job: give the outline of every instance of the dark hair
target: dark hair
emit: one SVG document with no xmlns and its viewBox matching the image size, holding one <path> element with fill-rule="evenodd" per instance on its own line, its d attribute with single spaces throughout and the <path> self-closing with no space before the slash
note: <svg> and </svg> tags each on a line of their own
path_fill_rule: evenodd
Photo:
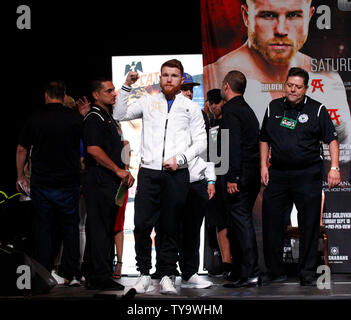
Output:
<svg viewBox="0 0 351 320">
<path fill-rule="evenodd" d="M 223 81 L 224 83 L 228 83 L 232 91 L 237 93 L 244 94 L 246 87 L 247 80 L 246 79 L 245 75 L 241 72 L 237 70 L 233 70 L 229 72 L 228 72 Z"/>
<path fill-rule="evenodd" d="M 297 67 L 291 67 L 289 71 L 286 79 L 287 81 L 289 77 L 292 77 L 297 76 L 303 78 L 304 82 L 304 85 L 307 86 L 309 81 L 309 76 L 307 71 L 301 68 Z"/>
<path fill-rule="evenodd" d="M 161 67 L 161 73 L 164 66 L 165 67 L 178 68 L 180 70 L 181 74 L 181 76 L 183 76 L 184 70 L 182 63 L 178 60 L 176 59 L 172 59 L 163 63 Z"/>
<path fill-rule="evenodd" d="M 96 92 L 102 89 L 103 87 L 102 83 L 104 82 L 113 81 L 109 78 L 105 77 L 98 77 L 96 78 L 90 82 L 89 88 L 90 98 L 93 100 L 95 100 L 93 96 L 93 92 Z"/>
<path fill-rule="evenodd" d="M 66 87 L 64 82 L 60 80 L 54 80 L 56 81 L 51 81 L 46 84 L 45 91 L 49 97 L 49 98 L 63 100 L 66 93 Z"/>
<path fill-rule="evenodd" d="M 88 91 L 92 94 L 94 92 L 98 91 L 103 87 L 102 84 L 103 82 L 107 82 L 112 80 L 111 79 L 104 77 L 97 77 L 97 78 L 92 81 L 91 80 L 90 86 L 90 90 Z"/>
</svg>

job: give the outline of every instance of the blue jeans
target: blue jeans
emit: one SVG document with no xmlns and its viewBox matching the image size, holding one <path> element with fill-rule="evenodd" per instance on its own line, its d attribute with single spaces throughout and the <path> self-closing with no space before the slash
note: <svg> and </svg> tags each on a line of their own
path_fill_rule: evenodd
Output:
<svg viewBox="0 0 351 320">
<path fill-rule="evenodd" d="M 35 246 L 35 259 L 45 267 L 50 273 L 53 268 L 53 262 L 55 257 L 53 257 L 52 242 L 53 224 L 57 223 L 55 217 L 58 213 L 61 225 L 63 244 L 63 250 L 61 264 L 63 275 L 68 279 L 72 279 L 73 276 L 79 275 L 79 259 L 80 255 L 79 246 L 79 185 L 65 188 L 51 188 L 35 186 L 31 185 L 31 197 L 35 210 L 34 224 Z"/>
</svg>

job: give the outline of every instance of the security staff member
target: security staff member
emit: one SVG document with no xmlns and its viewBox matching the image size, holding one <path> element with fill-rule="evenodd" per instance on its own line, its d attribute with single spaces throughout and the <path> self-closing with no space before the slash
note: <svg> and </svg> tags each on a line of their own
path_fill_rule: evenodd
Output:
<svg viewBox="0 0 351 320">
<path fill-rule="evenodd" d="M 123 290 L 125 287 L 112 280 L 112 254 L 114 239 L 113 229 L 119 207 L 115 204 L 115 196 L 121 181 L 129 188 L 133 185 L 134 179 L 129 172 L 123 170 L 122 151 L 124 145 L 121 136 L 121 130 L 110 114 L 116 98 L 115 89 L 111 81 L 107 79 L 99 79 L 91 83 L 92 95 L 95 101 L 84 120 L 83 139 L 85 150 L 85 162 L 86 168 L 83 180 L 83 192 L 85 197 L 87 212 L 87 240 L 84 261 L 84 268 L 88 288 L 101 289 Z"/>
<path fill-rule="evenodd" d="M 69 286 L 78 286 L 80 277 L 79 262 L 79 214 L 78 210 L 79 198 L 79 175 L 80 171 L 79 160 L 79 143 L 82 132 L 82 120 L 79 114 L 72 110 L 63 106 L 63 102 L 66 95 L 66 87 L 64 83 L 56 80 L 48 83 L 45 89 L 45 107 L 41 108 L 29 118 L 21 132 L 16 154 L 16 161 L 18 177 L 17 184 L 18 191 L 29 193 L 29 187 L 23 171 L 27 156 L 30 153 L 32 167 L 30 181 L 30 194 L 35 210 L 34 222 L 35 250 L 35 259 L 51 272 L 53 268 L 53 228 L 55 224 L 55 217 L 59 217 L 62 230 L 63 249 L 61 266 L 63 275 L 69 281 Z"/>
<path fill-rule="evenodd" d="M 208 288 L 214 284 L 210 281 L 206 280 L 197 275 L 200 261 L 199 251 L 200 245 L 200 239 L 201 227 L 209 201 L 215 195 L 215 183 L 216 179 L 214 163 L 209 162 L 208 146 L 209 122 L 206 112 L 202 111 L 207 135 L 207 152 L 189 162 L 188 168 L 190 177 L 190 183 L 189 190 L 181 219 L 180 241 L 179 254 L 179 264 L 182 275 L 181 287 L 188 288 Z M 201 84 L 194 82 L 191 74 L 185 73 L 182 75 L 185 79 L 181 87 L 181 91 L 183 95 L 191 100 L 193 99 L 193 87 Z"/>
<path fill-rule="evenodd" d="M 328 112 L 325 106 L 305 95 L 308 88 L 309 77 L 307 72 L 300 68 L 290 68 L 285 85 L 285 97 L 273 100 L 266 111 L 264 118 L 260 135 L 261 165 L 261 179 L 266 188 L 263 194 L 262 213 L 264 256 L 270 280 L 277 281 L 286 278 L 283 267 L 283 244 L 286 227 L 284 214 L 286 207 L 295 202 L 298 212 L 298 221 L 300 233 L 299 258 L 298 272 L 301 285 L 315 285 L 314 275 L 318 257 L 318 237 L 321 211 L 322 183 L 322 172 L 321 141 L 330 145 L 331 166 L 328 176 L 328 183 L 330 188 L 340 183 L 339 162 L 339 150 L 336 133 Z M 269 159 L 269 148 L 271 152 L 271 158 Z M 268 170 L 269 160 L 271 165 Z"/>
<path fill-rule="evenodd" d="M 260 281 L 258 266 L 258 255 L 255 231 L 253 223 L 252 212 L 253 207 L 260 188 L 259 149 L 259 123 L 253 111 L 243 98 L 246 86 L 246 78 L 244 74 L 239 71 L 233 70 L 228 73 L 223 80 L 221 92 L 227 102 L 222 108 L 222 119 L 220 125 L 220 130 L 229 129 L 229 169 L 225 176 L 221 176 L 222 186 L 222 193 L 225 199 L 226 206 L 232 222 L 230 228 L 240 248 L 241 261 L 240 276 L 239 280 L 233 283 L 225 284 L 226 287 L 248 287 L 260 285 Z M 221 140 L 220 135 L 217 138 Z"/>
</svg>

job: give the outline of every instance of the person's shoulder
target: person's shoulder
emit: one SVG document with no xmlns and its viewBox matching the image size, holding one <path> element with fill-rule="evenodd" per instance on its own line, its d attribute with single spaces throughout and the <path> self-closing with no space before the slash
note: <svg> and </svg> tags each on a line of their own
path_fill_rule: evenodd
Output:
<svg viewBox="0 0 351 320">
<path fill-rule="evenodd" d="M 319 109 L 322 105 L 323 107 L 323 103 L 320 102 L 306 95 L 306 106 L 312 109 Z"/>
<path fill-rule="evenodd" d="M 247 45 L 246 46 L 245 44 L 240 47 L 236 49 L 231 51 L 216 61 L 218 62 L 214 63 L 217 65 L 229 66 L 233 64 L 242 63 L 249 59 L 249 53 Z"/>
<path fill-rule="evenodd" d="M 270 111 L 276 110 L 280 110 L 280 109 L 284 108 L 285 101 L 285 97 L 281 97 L 279 98 L 278 98 L 271 100 L 270 104 L 269 102 L 269 107 Z"/>
<path fill-rule="evenodd" d="M 30 114 L 27 119 L 27 123 L 41 122 L 45 122 L 48 115 L 51 111 L 45 106 L 47 105 L 39 105 L 41 106 L 36 107 Z"/>
<path fill-rule="evenodd" d="M 239 70 L 245 73 L 245 71 L 247 72 L 251 69 L 250 66 L 250 57 L 248 49 L 246 45 L 244 45 L 228 53 L 219 59 L 214 63 L 211 65 L 214 70 L 223 71 L 229 71 L 234 69 L 234 68 Z"/>
<path fill-rule="evenodd" d="M 181 104 L 187 107 L 195 109 L 201 109 L 198 103 L 192 100 L 187 97 L 186 97 L 181 93 L 177 95 L 177 100 L 178 98 L 181 103 Z"/>
<path fill-rule="evenodd" d="M 78 110 L 76 109 L 72 109 L 68 107 L 63 107 L 61 111 L 62 112 L 66 114 L 66 115 L 71 117 L 75 119 L 76 119 L 81 116 Z"/>
<path fill-rule="evenodd" d="M 228 114 L 231 114 L 235 112 L 235 108 L 232 107 L 232 102 L 230 101 L 226 102 L 222 107 L 222 117 Z"/>
<path fill-rule="evenodd" d="M 84 123 L 99 122 L 105 122 L 105 119 L 102 114 L 100 110 L 97 108 L 92 107 L 89 111 L 85 116 L 83 120 L 84 120 Z"/>
</svg>

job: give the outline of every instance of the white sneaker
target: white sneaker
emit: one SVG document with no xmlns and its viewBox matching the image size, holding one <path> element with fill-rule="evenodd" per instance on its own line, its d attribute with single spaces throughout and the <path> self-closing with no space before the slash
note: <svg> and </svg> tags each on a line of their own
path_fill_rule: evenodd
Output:
<svg viewBox="0 0 351 320">
<path fill-rule="evenodd" d="M 152 283 L 151 278 L 149 275 L 141 275 L 138 279 L 133 287 L 136 291 L 138 293 L 143 293 L 152 291 L 155 288 L 150 284 Z"/>
<path fill-rule="evenodd" d="M 73 277 L 71 281 L 70 279 L 69 286 L 72 287 L 80 287 L 81 285 L 79 279 L 78 281 L 76 277 Z"/>
<path fill-rule="evenodd" d="M 57 274 L 55 270 L 52 270 L 51 274 L 54 279 L 56 280 L 57 284 L 63 284 L 65 283 L 65 279 Z"/>
<path fill-rule="evenodd" d="M 161 279 L 160 284 L 160 293 L 163 294 L 168 294 L 177 295 L 177 291 L 175 287 L 174 286 L 174 282 L 170 277 L 166 276 L 165 276 Z"/>
<path fill-rule="evenodd" d="M 190 277 L 188 281 L 182 280 L 181 285 L 182 288 L 195 288 L 200 289 L 207 288 L 213 285 L 214 284 L 210 281 L 203 279 L 197 274 L 195 273 Z"/>
</svg>

